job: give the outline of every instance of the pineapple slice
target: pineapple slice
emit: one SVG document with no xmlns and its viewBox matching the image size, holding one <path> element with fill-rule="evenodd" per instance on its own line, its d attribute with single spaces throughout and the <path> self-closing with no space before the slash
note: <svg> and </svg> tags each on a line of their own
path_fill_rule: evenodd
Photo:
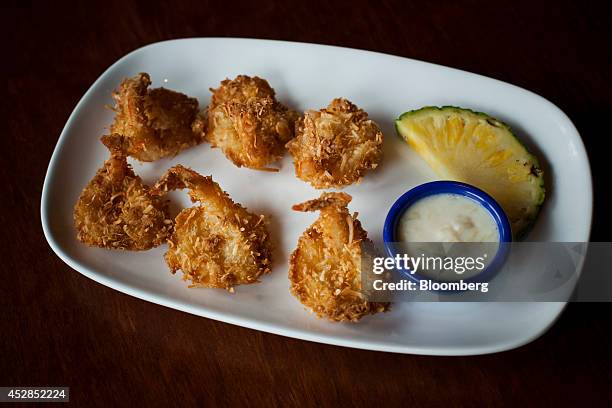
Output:
<svg viewBox="0 0 612 408">
<path fill-rule="evenodd" d="M 397 131 L 410 145 L 434 170 L 441 178 L 469 183 L 485 191 L 498 201 L 509 218 L 515 238 L 520 238 L 525 234 L 535 219 L 544 200 L 545 194 L 543 173 L 536 157 L 529 153 L 506 124 L 485 114 L 455 107 L 425 107 L 421 109 L 404 113 L 395 121 Z"/>
</svg>

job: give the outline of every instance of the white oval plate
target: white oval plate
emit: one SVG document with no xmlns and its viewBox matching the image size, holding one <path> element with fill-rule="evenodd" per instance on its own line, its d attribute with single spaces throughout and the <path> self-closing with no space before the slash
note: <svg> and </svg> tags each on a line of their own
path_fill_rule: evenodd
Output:
<svg viewBox="0 0 612 408">
<path fill-rule="evenodd" d="M 538 337 L 556 320 L 566 303 L 397 303 L 389 313 L 367 317 L 357 324 L 336 324 L 315 318 L 290 294 L 286 262 L 301 233 L 315 220 L 317 214 L 291 212 L 291 205 L 321 194 L 295 177 L 289 157 L 285 157 L 279 174 L 236 168 L 220 152 L 206 144 L 185 151 L 173 159 L 144 164 L 133 162 L 134 170 L 151 184 L 169 167 L 179 162 L 213 178 L 237 201 L 253 211 L 272 216 L 271 232 L 276 244 L 273 272 L 256 285 L 237 287 L 234 295 L 215 289 L 189 289 L 179 275 L 171 275 L 162 258 L 165 246 L 144 252 L 122 252 L 88 248 L 76 241 L 72 221 L 72 210 L 80 192 L 108 156 L 98 138 L 107 131 L 114 114 L 104 106 L 112 103 L 111 92 L 123 78 L 145 71 L 151 74 L 154 86 L 164 86 L 198 98 L 202 107 L 209 103 L 209 87 L 217 87 L 222 79 L 242 74 L 266 77 L 281 101 L 298 110 L 325 107 L 333 97 L 346 97 L 367 111 L 385 133 L 385 155 L 383 165 L 360 184 L 345 189 L 354 197 L 349 209 L 357 211 L 372 240 L 380 244 L 384 217 L 394 200 L 411 187 L 437 178 L 424 162 L 395 133 L 392 122 L 400 113 L 426 105 L 456 105 L 486 112 L 511 124 L 521 138 L 542 158 L 548 179 L 548 197 L 530 240 L 545 241 L 588 241 L 592 211 L 592 185 L 588 160 L 580 136 L 567 116 L 550 102 L 526 90 L 496 80 L 450 68 L 379 53 L 320 45 L 249 39 L 203 38 L 168 41 L 149 45 L 123 57 L 103 73 L 80 100 L 62 132 L 50 162 L 42 193 L 41 214 L 45 236 L 55 253 L 72 268 L 98 282 L 136 297 L 194 314 L 250 328 L 306 340 L 358 348 L 406 353 L 441 355 L 466 355 L 496 352 L 517 347 Z M 180 205 L 191 206 L 184 191 L 171 195 Z"/>
</svg>

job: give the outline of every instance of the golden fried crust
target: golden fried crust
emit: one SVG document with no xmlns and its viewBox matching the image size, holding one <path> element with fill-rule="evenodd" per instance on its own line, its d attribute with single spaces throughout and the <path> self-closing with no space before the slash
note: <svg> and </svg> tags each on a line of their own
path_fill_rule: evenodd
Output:
<svg viewBox="0 0 612 408">
<path fill-rule="evenodd" d="M 297 247 L 290 256 L 289 275 L 292 294 L 298 298 L 303 305 L 309 308 L 319 317 L 323 317 L 333 321 L 356 321 L 366 315 L 389 310 L 389 303 L 368 302 L 362 291 L 361 272 L 363 245 L 369 242 L 366 231 L 362 228 L 356 214 L 350 215 L 346 205 L 351 201 L 351 196 L 344 193 L 323 193 L 320 198 L 293 206 L 295 211 L 320 211 L 320 216 L 303 234 L 299 239 Z"/>
<path fill-rule="evenodd" d="M 382 154 L 383 134 L 375 123 L 368 119 L 367 113 L 345 99 L 334 99 L 327 108 L 317 111 L 309 110 L 296 123 L 295 138 L 288 142 L 286 146 L 292 156 L 297 177 L 309 183 L 317 189 L 332 188 L 340 188 L 360 181 L 366 171 L 377 167 L 381 159 Z"/>
<path fill-rule="evenodd" d="M 246 167 L 259 170 L 277 171 L 278 169 L 267 167 L 282 157 L 285 143 L 293 137 L 294 123 L 297 117 L 296 113 L 288 109 L 276 100 L 274 91 L 266 81 L 260 78 L 241 75 L 232 80 L 223 80 L 219 89 L 211 89 L 212 97 L 208 112 L 208 123 L 206 135 L 207 140 L 215 147 L 220 147 L 226 156 L 238 167 Z"/>
<path fill-rule="evenodd" d="M 74 208 L 74 221 L 78 240 L 88 245 L 113 249 L 136 250 L 146 250 L 164 243 L 172 231 L 172 221 L 169 216 L 167 202 L 150 194 L 149 189 L 127 164 L 125 153 L 125 140 L 121 135 L 113 134 L 102 138 L 103 143 L 110 149 L 111 156 L 98 171 L 82 192 Z"/>
<path fill-rule="evenodd" d="M 183 279 L 192 281 L 191 287 L 204 287 L 223 288 L 233 292 L 233 285 L 256 283 L 260 276 L 270 272 L 271 258 L 271 247 L 264 216 L 252 214 L 239 204 L 234 202 L 211 178 L 203 176 L 190 169 L 179 165 L 170 169 L 154 187 L 155 194 L 161 195 L 170 190 L 189 188 L 191 200 L 200 205 L 182 210 L 176 218 L 174 232 L 168 241 L 169 249 L 165 255 L 166 262 L 173 273 L 182 269 Z"/>
<path fill-rule="evenodd" d="M 192 127 L 198 113 L 198 101 L 183 94 L 162 88 L 148 89 L 151 83 L 149 75 L 145 73 L 141 73 L 132 78 L 125 79 L 113 94 L 115 105 L 113 109 L 116 113 L 115 120 L 111 127 L 111 132 L 125 135 L 127 142 L 127 154 L 141 161 L 153 161 L 164 157 L 177 155 L 181 150 L 203 142 L 202 133 Z"/>
</svg>

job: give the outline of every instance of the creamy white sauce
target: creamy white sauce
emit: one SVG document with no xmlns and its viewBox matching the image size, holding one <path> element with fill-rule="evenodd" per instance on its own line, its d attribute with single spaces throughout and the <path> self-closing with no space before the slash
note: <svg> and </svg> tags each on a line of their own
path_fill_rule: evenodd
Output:
<svg viewBox="0 0 612 408">
<path fill-rule="evenodd" d="M 422 199 L 410 206 L 400 218 L 398 226 L 398 238 L 404 242 L 499 242 L 499 233 L 495 221 L 489 212 L 481 205 L 472 199 L 456 194 L 437 194 Z"/>
<path fill-rule="evenodd" d="M 448 270 L 436 268 L 430 269 L 423 268 L 418 272 L 423 276 L 439 281 L 455 281 L 461 279 L 466 279 L 479 274 L 493 259 L 499 247 L 499 232 L 495 221 L 490 213 L 479 203 L 462 195 L 452 194 L 437 194 L 422 199 L 410 206 L 401 217 L 398 224 L 398 240 L 403 242 L 405 250 L 412 256 L 433 256 L 443 258 L 448 256 L 478 258 L 483 262 L 484 268 L 474 268 L 470 270 Z M 454 244 L 453 250 L 432 243 L 480 243 L 478 244 Z"/>
</svg>

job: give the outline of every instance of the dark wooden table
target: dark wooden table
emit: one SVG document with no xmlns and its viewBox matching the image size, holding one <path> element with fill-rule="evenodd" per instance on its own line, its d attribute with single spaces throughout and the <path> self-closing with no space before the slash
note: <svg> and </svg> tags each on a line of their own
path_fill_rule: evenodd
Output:
<svg viewBox="0 0 612 408">
<path fill-rule="evenodd" d="M 522 86 L 548 98 L 567 113 L 581 132 L 590 156 L 595 181 L 596 205 L 592 241 L 610 241 L 610 204 L 600 197 L 609 189 L 611 128 L 612 12 L 603 2 L 466 2 L 359 2 L 335 3 L 326 1 L 250 3 L 191 1 L 157 3 L 102 0 L 96 4 L 84 1 L 73 4 L 17 2 L 5 7 L 3 14 L 9 42 L 2 67 L 5 84 L 2 113 L 1 211 L 0 385 L 70 385 L 72 402 L 88 406 L 144 406 L 180 403 L 188 405 L 370 405 L 386 403 L 405 406 L 454 405 L 600 405 L 611 404 L 612 308 L 609 304 L 571 304 L 551 331 L 527 346 L 501 354 L 473 357 L 426 357 L 354 350 L 285 338 L 216 322 L 141 301 L 100 285 L 71 270 L 54 255 L 42 235 L 39 212 L 41 189 L 48 161 L 65 121 L 84 92 L 109 65 L 134 48 L 165 39 L 202 36 L 254 37 L 330 44 L 372 50 L 414 58 L 476 72 Z"/>
</svg>

